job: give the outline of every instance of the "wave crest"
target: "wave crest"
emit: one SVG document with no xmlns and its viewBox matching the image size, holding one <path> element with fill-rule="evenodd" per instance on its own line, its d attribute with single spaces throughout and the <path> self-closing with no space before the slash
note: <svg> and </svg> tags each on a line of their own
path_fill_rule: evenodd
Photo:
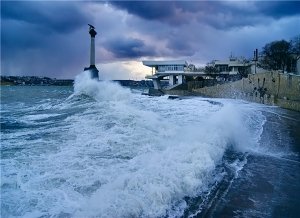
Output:
<svg viewBox="0 0 300 218">
<path fill-rule="evenodd" d="M 90 77 L 89 72 L 85 71 L 80 74 L 76 76 L 74 84 L 74 94 L 77 95 L 87 95 L 93 98 L 97 101 L 125 101 L 130 99 L 131 97 L 131 93 L 129 89 L 125 89 L 123 88 L 117 83 L 106 81 L 98 81 Z"/>
</svg>

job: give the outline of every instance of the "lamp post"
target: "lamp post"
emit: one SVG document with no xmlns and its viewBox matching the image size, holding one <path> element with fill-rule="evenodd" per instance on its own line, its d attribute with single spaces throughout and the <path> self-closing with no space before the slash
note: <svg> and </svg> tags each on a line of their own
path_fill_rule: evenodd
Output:
<svg viewBox="0 0 300 218">
<path fill-rule="evenodd" d="M 258 54 L 258 50 L 257 48 L 254 52 L 254 58 L 253 59 L 255 63 L 255 75 L 257 72 L 257 68 Z"/>
</svg>

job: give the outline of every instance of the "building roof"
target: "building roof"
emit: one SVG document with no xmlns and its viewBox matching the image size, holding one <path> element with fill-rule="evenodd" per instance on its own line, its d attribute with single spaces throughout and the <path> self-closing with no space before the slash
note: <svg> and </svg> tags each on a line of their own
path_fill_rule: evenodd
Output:
<svg viewBox="0 0 300 218">
<path fill-rule="evenodd" d="M 172 60 L 170 61 L 143 61 L 143 65 L 151 67 L 159 66 L 172 65 L 179 65 L 188 66 L 188 63 L 186 61 L 182 60 Z"/>
<path fill-rule="evenodd" d="M 222 65 L 228 65 L 230 67 L 241 66 L 245 66 L 245 64 L 239 61 L 215 61 L 214 64 L 215 66 Z"/>
</svg>

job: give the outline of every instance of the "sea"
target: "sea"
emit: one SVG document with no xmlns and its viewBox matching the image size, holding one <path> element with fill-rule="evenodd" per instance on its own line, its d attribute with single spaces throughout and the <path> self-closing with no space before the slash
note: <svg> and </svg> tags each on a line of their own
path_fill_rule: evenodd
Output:
<svg viewBox="0 0 300 218">
<path fill-rule="evenodd" d="M 300 217 L 300 113 L 279 108 L 240 100 L 196 97 L 169 98 L 169 96 L 153 97 L 141 94 L 146 90 L 122 87 L 118 83 L 92 80 L 84 71 L 75 78 L 74 87 L 52 86 L 1 86 L 1 217 L 56 218 L 81 217 L 162 217 Z"/>
</svg>

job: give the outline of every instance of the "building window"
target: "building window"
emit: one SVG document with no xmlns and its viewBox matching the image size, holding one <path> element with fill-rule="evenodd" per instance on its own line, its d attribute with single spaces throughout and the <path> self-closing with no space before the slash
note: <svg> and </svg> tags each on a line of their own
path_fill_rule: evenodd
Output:
<svg viewBox="0 0 300 218">
<path fill-rule="evenodd" d="M 218 67 L 220 72 L 228 72 L 228 66 L 226 65 L 221 65 Z"/>
<path fill-rule="evenodd" d="M 160 65 L 162 66 L 157 66 L 157 68 L 156 68 L 158 72 L 173 71 L 182 71 L 184 70 L 184 66 L 180 65 Z"/>
</svg>

